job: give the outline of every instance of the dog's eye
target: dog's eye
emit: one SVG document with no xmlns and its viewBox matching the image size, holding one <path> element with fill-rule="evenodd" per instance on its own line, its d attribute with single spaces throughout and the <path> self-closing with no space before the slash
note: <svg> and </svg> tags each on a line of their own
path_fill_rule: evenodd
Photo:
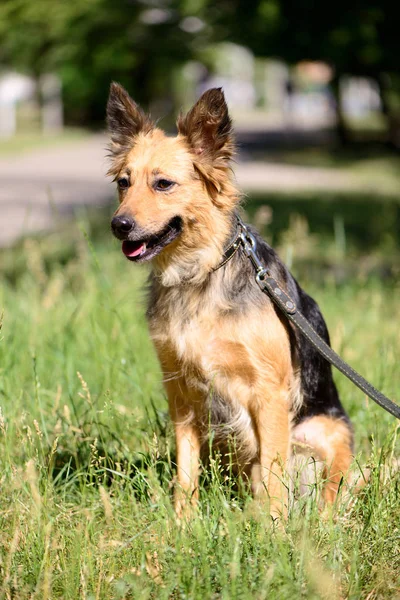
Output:
<svg viewBox="0 0 400 600">
<path fill-rule="evenodd" d="M 166 179 L 161 179 L 157 181 L 155 185 L 155 189 L 159 191 L 165 191 L 171 189 L 175 184 L 174 182 Z"/>
<path fill-rule="evenodd" d="M 128 178 L 124 177 L 117 179 L 117 181 L 118 187 L 121 189 L 127 189 L 129 186 L 129 182 Z"/>
</svg>

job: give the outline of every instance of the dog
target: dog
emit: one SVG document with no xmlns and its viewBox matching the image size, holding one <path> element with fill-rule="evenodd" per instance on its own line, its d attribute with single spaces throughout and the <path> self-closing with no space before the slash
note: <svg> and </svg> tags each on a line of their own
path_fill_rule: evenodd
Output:
<svg viewBox="0 0 400 600">
<path fill-rule="evenodd" d="M 353 451 L 352 427 L 339 399 L 330 366 L 304 337 L 285 318 L 256 284 L 254 269 L 240 246 L 228 259 L 225 252 L 235 235 L 240 195 L 232 176 L 231 163 L 235 150 L 231 121 L 223 92 L 220 88 L 207 90 L 186 115 L 178 116 L 176 137 L 170 137 L 157 127 L 119 84 L 112 83 L 107 107 L 107 121 L 111 136 L 109 173 L 117 183 L 120 203 L 111 223 L 113 233 L 122 243 L 123 254 L 134 263 L 152 262 L 147 311 L 149 330 L 162 368 L 171 417 L 175 430 L 177 458 L 177 481 L 175 485 L 175 510 L 180 517 L 197 504 L 202 451 L 212 442 L 220 448 L 229 448 L 233 439 L 235 463 L 239 473 L 249 478 L 254 497 L 265 500 L 273 518 L 287 515 L 288 493 L 285 474 L 298 448 L 307 447 L 314 459 L 323 462 L 325 484 L 323 495 L 328 504 L 334 503 L 342 479 L 348 471 Z M 329 343 L 327 327 L 316 302 L 304 292 L 274 251 L 251 227 L 262 262 L 282 288 L 286 290 L 323 339 Z"/>
</svg>

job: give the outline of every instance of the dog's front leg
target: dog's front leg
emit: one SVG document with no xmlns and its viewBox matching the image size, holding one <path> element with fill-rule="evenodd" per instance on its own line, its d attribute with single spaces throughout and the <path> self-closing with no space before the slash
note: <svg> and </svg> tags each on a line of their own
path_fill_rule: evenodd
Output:
<svg viewBox="0 0 400 600">
<path fill-rule="evenodd" d="M 255 498 L 268 498 L 271 517 L 285 517 L 287 512 L 288 496 L 284 478 L 289 449 L 289 416 L 288 401 L 289 393 L 285 390 L 277 390 L 275 395 L 269 395 L 253 403 L 252 412 L 259 444 L 259 461 L 253 465 L 251 473 L 252 488 Z"/>
<path fill-rule="evenodd" d="M 192 406 L 188 402 L 186 394 L 182 394 L 183 388 L 182 381 L 180 386 L 175 382 L 169 382 L 166 386 L 168 396 L 170 415 L 175 428 L 176 444 L 177 481 L 175 485 L 174 496 L 175 510 L 178 518 L 182 518 L 190 513 L 192 507 L 196 505 L 198 498 L 198 484 L 200 465 L 200 435 L 199 430 L 196 424 L 195 413 Z"/>
</svg>

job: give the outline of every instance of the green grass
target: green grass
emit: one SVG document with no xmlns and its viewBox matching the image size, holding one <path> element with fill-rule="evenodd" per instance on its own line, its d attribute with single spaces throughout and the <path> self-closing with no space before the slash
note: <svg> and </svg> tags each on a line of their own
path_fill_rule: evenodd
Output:
<svg viewBox="0 0 400 600">
<path fill-rule="evenodd" d="M 58 133 L 50 134 L 46 134 L 36 131 L 21 132 L 11 138 L 5 139 L 0 139 L 0 156 L 14 155 L 43 148 L 51 148 L 66 144 L 79 142 L 88 137 L 89 133 L 83 129 L 75 128 L 67 128 Z"/>
<path fill-rule="evenodd" d="M 53 234 L 39 240 L 30 240 L 0 254 L 1 273 L 0 306 L 4 308 L 0 358 L 0 598 L 187 599 L 399 598 L 400 548 L 400 478 L 396 459 L 399 449 L 395 420 L 372 403 L 339 374 L 336 378 L 343 400 L 354 422 L 357 463 L 372 470 L 363 491 L 344 500 L 333 515 L 321 515 L 313 498 L 298 500 L 282 529 L 273 527 L 265 510 L 253 504 L 250 497 L 237 495 L 233 481 L 226 480 L 214 462 L 202 484 L 199 513 L 184 527 L 178 526 L 173 515 L 170 482 L 174 473 L 174 445 L 160 371 L 148 336 L 144 316 L 144 284 L 147 272 L 126 262 L 108 233 L 96 235 L 85 222 L 82 227 L 73 226 L 66 235 Z M 339 283 L 329 274 L 316 284 L 302 276 L 302 283 L 321 305 L 330 326 L 334 348 L 388 395 L 398 399 L 400 391 L 398 306 L 399 282 L 360 277 Z"/>
<path fill-rule="evenodd" d="M 364 143 L 351 145 L 347 148 L 340 147 L 336 148 L 328 146 L 324 148 L 318 147 L 313 147 L 297 149 L 288 149 L 265 152 L 264 150 L 259 152 L 258 158 L 288 165 L 316 168 L 331 169 L 337 174 L 346 175 L 351 179 L 354 194 L 393 198 L 400 198 L 400 158 L 398 154 L 378 145 Z"/>
</svg>

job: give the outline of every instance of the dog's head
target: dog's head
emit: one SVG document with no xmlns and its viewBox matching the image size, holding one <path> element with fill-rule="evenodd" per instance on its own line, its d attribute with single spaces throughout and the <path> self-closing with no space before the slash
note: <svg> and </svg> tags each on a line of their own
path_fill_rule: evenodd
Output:
<svg viewBox="0 0 400 600">
<path fill-rule="evenodd" d="M 178 120 L 178 136 L 168 138 L 150 119 L 119 84 L 112 83 L 107 109 L 107 119 L 111 137 L 110 152 L 112 163 L 109 174 L 113 176 L 118 186 L 120 205 L 112 219 L 112 229 L 116 237 L 122 241 L 122 251 L 133 262 L 143 262 L 155 258 L 155 267 L 167 285 L 172 285 L 184 279 L 201 280 L 220 260 L 224 244 L 231 231 L 232 213 L 238 201 L 238 194 L 231 181 L 229 163 L 234 151 L 230 119 L 222 89 L 213 89 L 206 91 L 186 116 L 180 116 Z"/>
</svg>

